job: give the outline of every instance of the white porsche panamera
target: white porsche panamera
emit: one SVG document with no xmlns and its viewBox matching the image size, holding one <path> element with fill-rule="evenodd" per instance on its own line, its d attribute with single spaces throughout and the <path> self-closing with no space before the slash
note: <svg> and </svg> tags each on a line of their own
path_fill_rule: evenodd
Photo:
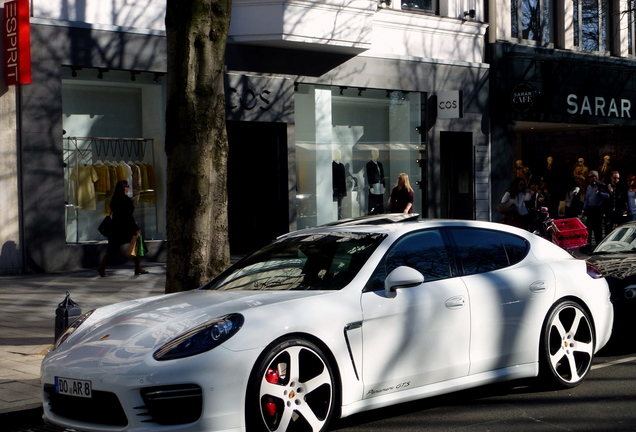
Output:
<svg viewBox="0 0 636 432">
<path fill-rule="evenodd" d="M 613 316 L 607 283 L 595 268 L 536 235 L 504 225 L 471 221 L 427 220 L 397 222 L 387 215 L 386 220 L 355 221 L 290 233 L 248 256 L 200 289 L 111 305 L 83 314 L 58 340 L 41 365 L 45 420 L 59 425 L 85 431 L 325 431 L 332 419 L 376 408 L 505 380 L 539 376 L 544 383 L 563 388 L 579 385 L 589 372 L 594 355 L 610 338 Z"/>
</svg>

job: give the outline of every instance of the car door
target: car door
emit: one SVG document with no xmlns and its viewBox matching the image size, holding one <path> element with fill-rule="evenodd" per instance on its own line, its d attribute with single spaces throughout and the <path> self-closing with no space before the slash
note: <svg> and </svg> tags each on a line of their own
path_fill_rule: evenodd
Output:
<svg viewBox="0 0 636 432">
<path fill-rule="evenodd" d="M 399 239 L 388 251 L 379 264 L 366 287 L 361 299 L 363 315 L 362 335 L 363 343 L 363 359 L 362 374 L 364 385 L 364 397 L 368 398 L 468 375 L 469 366 L 470 306 L 466 288 L 460 277 L 455 277 L 455 269 L 441 230 L 431 229 L 406 235 Z M 424 274 L 424 282 L 416 286 L 398 289 L 393 297 L 384 292 L 384 280 L 391 271 L 400 266 L 409 266 Z"/>
<path fill-rule="evenodd" d="M 492 230 L 467 228 L 452 228 L 447 231 L 454 245 L 459 267 L 463 274 L 462 278 L 468 290 L 471 300 L 471 325 L 470 356 L 471 360 L 470 375 L 537 361 L 539 331 L 545 318 L 545 312 L 553 301 L 555 277 L 550 267 L 535 260 L 532 255 L 528 256 L 529 245 L 523 238 L 509 233 Z"/>
</svg>

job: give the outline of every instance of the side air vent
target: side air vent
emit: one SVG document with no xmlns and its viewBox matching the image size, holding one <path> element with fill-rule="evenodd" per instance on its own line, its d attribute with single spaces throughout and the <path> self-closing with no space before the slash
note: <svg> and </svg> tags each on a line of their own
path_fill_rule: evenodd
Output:
<svg viewBox="0 0 636 432">
<path fill-rule="evenodd" d="M 142 422 L 153 422 L 162 425 L 176 425 L 190 423 L 197 421 L 201 417 L 203 403 L 202 390 L 198 385 L 191 384 L 162 386 L 141 389 L 141 395 L 146 406 L 134 408 L 141 411 L 137 415 L 150 417 Z"/>
</svg>

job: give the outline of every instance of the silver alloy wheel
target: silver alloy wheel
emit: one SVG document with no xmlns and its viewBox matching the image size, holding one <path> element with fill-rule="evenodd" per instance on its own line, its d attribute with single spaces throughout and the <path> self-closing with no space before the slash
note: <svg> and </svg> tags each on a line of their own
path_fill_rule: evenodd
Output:
<svg viewBox="0 0 636 432">
<path fill-rule="evenodd" d="M 317 432 L 325 429 L 333 411 L 334 397 L 334 379 L 333 374 L 324 356 L 317 347 L 306 341 L 287 341 L 277 346 L 265 359 L 258 383 L 258 396 L 261 418 L 266 428 L 271 431 L 289 431 L 293 430 Z"/>
<path fill-rule="evenodd" d="M 583 381 L 590 369 L 594 354 L 594 334 L 589 316 L 576 302 L 567 301 L 560 304 L 552 311 L 547 322 L 544 337 L 544 364 L 544 374 L 552 383 L 562 387 L 574 387 Z"/>
</svg>

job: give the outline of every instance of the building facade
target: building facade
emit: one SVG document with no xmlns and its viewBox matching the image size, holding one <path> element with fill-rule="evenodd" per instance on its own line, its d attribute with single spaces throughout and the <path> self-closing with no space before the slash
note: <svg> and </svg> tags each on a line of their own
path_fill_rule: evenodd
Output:
<svg viewBox="0 0 636 432">
<path fill-rule="evenodd" d="M 491 74 L 492 162 L 493 220 L 496 206 L 511 180 L 521 172 L 530 180 L 544 181 L 551 193 L 557 197 L 553 211 L 562 215 L 574 205 L 580 208 L 587 182 L 586 172 L 597 170 L 601 181 L 609 182 L 612 171 L 619 171 L 623 184 L 629 174 L 636 173 L 633 165 L 636 118 L 635 31 L 634 2 L 619 0 L 587 0 L 575 1 L 537 0 L 528 1 L 498 0 L 489 2 L 489 33 Z M 568 192 L 578 186 L 583 192 L 573 203 L 566 200 Z"/>
<path fill-rule="evenodd" d="M 428 217 L 449 217 L 486 220 L 491 219 L 489 89 L 492 84 L 487 61 L 487 5 L 475 0 L 453 1 L 417 0 L 400 4 L 387 1 L 286 1 L 262 3 L 234 0 L 226 61 L 226 97 L 229 141 L 228 181 L 231 252 L 244 253 L 286 232 L 346 218 L 387 211 L 387 199 L 399 173 L 407 173 L 415 192 L 414 211 Z M 15 86 L 0 81 L 0 145 L 4 167 L 0 190 L 6 209 L 1 214 L 0 274 L 94 267 L 106 245 L 96 228 L 108 212 L 108 196 L 117 175 L 131 178 L 137 204 L 135 215 L 150 249 L 147 259 L 164 260 L 165 243 L 165 185 L 166 159 L 164 149 L 166 48 L 164 23 L 165 1 L 68 2 L 31 0 L 30 5 L 31 84 Z"/>
</svg>

